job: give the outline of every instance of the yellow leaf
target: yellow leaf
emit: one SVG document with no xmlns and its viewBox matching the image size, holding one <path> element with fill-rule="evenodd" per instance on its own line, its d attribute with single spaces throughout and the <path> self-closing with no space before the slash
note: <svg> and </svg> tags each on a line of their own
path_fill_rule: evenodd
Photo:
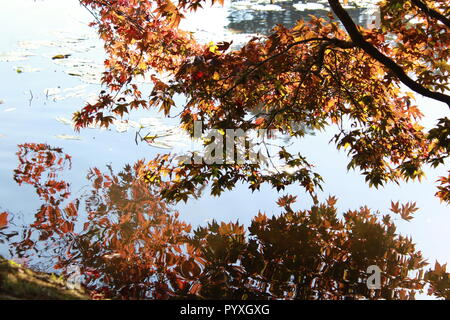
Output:
<svg viewBox="0 0 450 320">
<path fill-rule="evenodd" d="M 218 46 L 214 44 L 215 43 L 211 41 L 209 44 L 209 51 L 213 53 L 216 53 L 218 49 Z"/>
</svg>

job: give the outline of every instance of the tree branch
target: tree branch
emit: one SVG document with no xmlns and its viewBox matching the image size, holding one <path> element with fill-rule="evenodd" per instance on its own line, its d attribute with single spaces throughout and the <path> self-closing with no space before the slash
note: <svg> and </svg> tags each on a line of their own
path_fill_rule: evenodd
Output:
<svg viewBox="0 0 450 320">
<path fill-rule="evenodd" d="M 450 19 L 444 16 L 444 15 L 437 11 L 433 9 L 428 7 L 425 3 L 420 0 L 411 0 L 412 3 L 418 7 L 427 15 L 438 20 L 444 24 L 450 29 Z"/>
<path fill-rule="evenodd" d="M 240 84 L 242 84 L 243 80 L 252 73 L 268 62 L 276 58 L 285 54 L 292 48 L 296 46 L 301 44 L 305 44 L 310 42 L 323 41 L 336 46 L 336 47 L 348 49 L 356 46 L 351 42 L 350 42 L 335 38 L 319 37 L 321 38 L 311 38 L 298 41 L 294 42 L 290 44 L 284 49 L 278 53 L 273 55 L 262 61 L 258 63 L 248 70 L 236 81 L 234 85 L 225 92 L 221 97 L 222 98 L 228 95 L 232 91 Z"/>
<path fill-rule="evenodd" d="M 366 52 L 366 53 L 392 71 L 399 79 L 403 83 L 412 90 L 422 95 L 438 101 L 444 102 L 450 107 L 450 96 L 439 92 L 432 91 L 410 78 L 407 74 L 397 63 L 387 56 L 386 56 L 374 46 L 365 40 L 363 36 L 359 31 L 356 25 L 344 8 L 340 4 L 339 0 L 328 0 L 329 3 L 333 11 L 343 24 L 354 44 Z"/>
</svg>

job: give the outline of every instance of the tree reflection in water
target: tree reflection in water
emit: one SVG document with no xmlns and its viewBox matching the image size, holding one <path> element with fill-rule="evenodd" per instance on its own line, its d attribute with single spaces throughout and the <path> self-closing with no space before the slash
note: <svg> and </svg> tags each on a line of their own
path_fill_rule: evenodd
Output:
<svg viewBox="0 0 450 320">
<path fill-rule="evenodd" d="M 14 172 L 14 179 L 19 185 L 26 184 L 32 185 L 35 189 L 39 197 L 43 202 L 35 215 L 35 221 L 27 229 L 23 230 L 22 237 L 22 241 L 14 244 L 18 256 L 22 258 L 29 249 L 39 250 L 35 241 L 44 242 L 48 240 L 55 242 L 71 236 L 74 230 L 74 223 L 77 217 L 77 209 L 75 203 L 70 203 L 66 207 L 62 206 L 63 202 L 70 197 L 69 184 L 59 179 L 58 174 L 71 167 L 71 157 L 63 153 L 61 148 L 53 148 L 44 144 L 27 143 L 18 146 L 19 150 L 17 154 L 19 161 L 19 166 Z"/>
<path fill-rule="evenodd" d="M 77 236 L 69 253 L 70 258 L 61 262 L 60 266 L 64 266 L 68 263 L 75 263 L 82 267 L 82 271 L 86 276 L 86 283 L 93 289 L 102 289 L 103 293 L 135 298 L 169 298 L 179 291 L 184 278 L 191 276 L 195 277 L 199 275 L 198 267 L 194 261 L 196 257 L 193 249 L 185 243 L 191 227 L 178 219 L 178 213 L 170 210 L 136 174 L 143 163 L 139 161 L 133 167 L 127 166 L 117 175 L 109 168 L 108 174 L 96 169 L 91 170 L 88 176 L 92 188 L 84 197 L 88 217 L 81 234 Z"/>
<path fill-rule="evenodd" d="M 70 270 L 74 264 L 80 268 L 84 284 L 91 290 L 99 291 L 108 296 L 117 296 L 137 298 L 169 298 L 182 284 L 181 276 L 198 276 L 198 267 L 194 261 L 196 257 L 194 251 L 185 241 L 190 231 L 190 226 L 178 220 L 178 213 L 170 210 L 137 176 L 138 169 L 143 163 L 139 161 L 133 167 L 127 166 L 117 175 L 110 167 L 106 174 L 95 168 L 90 171 L 87 177 L 91 184 L 90 189 L 79 198 L 64 205 L 64 201 L 70 197 L 69 183 L 58 180 L 58 173 L 71 167 L 70 156 L 63 153 L 61 149 L 42 144 L 29 144 L 19 145 L 19 167 L 15 171 L 14 179 L 20 184 L 26 183 L 33 186 L 43 203 L 35 216 L 35 221 L 23 230 L 21 241 L 11 243 L 16 255 L 29 260 L 48 256 L 55 262 L 54 269 Z M 80 204 L 84 205 L 83 211 L 88 217 L 79 217 Z M 82 225 L 82 232 L 74 232 L 76 222 Z"/>
<path fill-rule="evenodd" d="M 421 271 L 426 263 L 410 239 L 397 234 L 395 226 L 389 216 L 379 217 L 366 208 L 344 213 L 342 218 L 338 218 L 335 198 L 330 198 L 324 203 L 313 207 L 309 210 L 294 211 L 291 207 L 296 197 L 284 196 L 277 203 L 284 211 L 280 216 L 269 218 L 261 213 L 255 217 L 246 233 L 244 226 L 234 223 L 211 223 L 192 232 L 189 224 L 179 220 L 178 212 L 174 211 L 157 196 L 157 192 L 139 178 L 138 173 L 144 161 L 139 161 L 133 166 L 127 165 L 120 173 L 115 173 L 110 166 L 105 172 L 95 168 L 88 173 L 89 189 L 76 199 L 70 200 L 69 184 L 58 177 L 61 172 L 70 168 L 70 157 L 60 149 L 41 144 L 25 144 L 19 146 L 19 165 L 13 178 L 20 184 L 32 184 L 43 203 L 36 214 L 34 223 L 25 227 L 20 240 L 9 242 L 15 256 L 53 261 L 52 267 L 67 275 L 76 265 L 81 272 L 83 285 L 95 295 L 111 298 L 142 299 L 195 298 L 236 299 L 306 299 L 403 298 L 413 297 L 415 290 L 421 290 L 426 282 Z M 367 290 L 367 267 L 371 265 L 378 265 L 383 271 L 382 290 Z M 7 229 L 2 228 L 0 235 L 7 236 Z"/>
</svg>

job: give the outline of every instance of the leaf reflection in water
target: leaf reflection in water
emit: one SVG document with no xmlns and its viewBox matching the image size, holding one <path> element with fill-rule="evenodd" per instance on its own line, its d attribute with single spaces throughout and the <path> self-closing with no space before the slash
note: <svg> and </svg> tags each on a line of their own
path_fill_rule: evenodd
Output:
<svg viewBox="0 0 450 320">
<path fill-rule="evenodd" d="M 155 298 L 164 299 L 174 295 L 175 290 L 179 290 L 183 275 L 198 276 L 199 266 L 194 262 L 195 250 L 186 243 L 186 239 L 191 229 L 189 225 L 178 220 L 178 213 L 171 210 L 138 176 L 138 170 L 144 163 L 140 160 L 132 167 L 128 165 L 119 173 L 115 174 L 110 166 L 105 174 L 94 167 L 87 176 L 91 187 L 77 199 L 70 201 L 70 191 L 69 184 L 59 178 L 60 173 L 71 168 L 71 158 L 59 148 L 54 148 L 44 144 L 30 144 L 19 145 L 19 165 L 15 172 L 14 178 L 17 183 L 32 185 L 43 202 L 35 216 L 35 221 L 23 229 L 20 241 L 10 243 L 15 256 L 24 261 L 30 262 L 50 256 L 54 264 L 52 268 L 61 269 L 64 274 L 74 265 L 79 265 L 85 287 L 100 292 L 107 296 L 119 296 L 131 298 Z"/>
<path fill-rule="evenodd" d="M 27 144 L 19 145 L 19 164 L 14 177 L 18 183 L 32 185 L 43 202 L 36 215 L 34 223 L 24 227 L 19 237 L 9 232 L 10 213 L 1 213 L 0 238 L 6 238 L 17 260 L 32 262 L 37 259 L 51 260 L 51 270 L 58 269 L 67 276 L 75 265 L 80 272 L 82 282 L 96 298 L 157 299 L 184 298 L 245 299 L 321 299 L 366 298 L 401 299 L 414 297 L 414 293 L 424 287 L 423 270 L 426 263 L 410 238 L 396 234 L 395 226 L 389 216 L 383 216 L 382 221 L 366 207 L 345 213 L 341 219 L 337 217 L 336 198 L 330 197 L 327 201 L 308 210 L 293 211 L 291 206 L 297 199 L 292 196 L 282 197 L 277 203 L 286 212 L 270 218 L 261 213 L 254 217 L 247 234 L 243 225 L 212 221 L 192 232 L 190 225 L 180 220 L 178 212 L 173 211 L 158 195 L 160 191 L 149 186 L 138 176 L 144 161 L 139 161 L 133 166 L 127 165 L 118 174 L 109 166 L 105 172 L 93 167 L 86 176 L 90 184 L 78 198 L 70 199 L 70 185 L 61 178 L 64 171 L 70 169 L 72 159 L 60 149 L 43 144 Z M 376 265 L 386 271 L 381 291 L 368 290 L 365 280 L 368 265 Z M 9 239 L 20 237 L 14 242 Z"/>
</svg>

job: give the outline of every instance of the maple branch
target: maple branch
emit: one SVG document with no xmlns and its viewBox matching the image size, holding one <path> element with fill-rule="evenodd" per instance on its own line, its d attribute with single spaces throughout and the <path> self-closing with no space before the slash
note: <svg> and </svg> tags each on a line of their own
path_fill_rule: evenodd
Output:
<svg viewBox="0 0 450 320">
<path fill-rule="evenodd" d="M 79 1 L 80 5 L 86 9 L 94 18 L 97 22 L 97 23 L 101 24 L 101 20 L 99 18 L 86 4 L 81 1 Z"/>
<path fill-rule="evenodd" d="M 223 98 L 233 91 L 237 86 L 243 82 L 246 78 L 248 76 L 255 71 L 268 62 L 276 58 L 285 54 L 292 48 L 298 45 L 303 44 L 310 43 L 308 42 L 323 41 L 336 46 L 336 47 L 349 49 L 356 46 L 351 42 L 350 42 L 336 38 L 318 37 L 316 38 L 312 38 L 301 40 L 291 43 L 285 48 L 281 51 L 269 57 L 258 63 L 248 70 L 236 81 L 234 85 L 227 90 L 224 94 L 220 97 Z"/>
<path fill-rule="evenodd" d="M 444 24 L 449 28 L 450 28 L 450 19 L 446 17 L 442 14 L 436 10 L 433 9 L 429 7 L 425 3 L 420 0 L 411 0 L 412 3 L 418 7 L 427 15 L 438 20 Z"/>
<path fill-rule="evenodd" d="M 421 84 L 415 81 L 407 75 L 407 73 L 393 60 L 381 52 L 374 46 L 364 39 L 357 26 L 344 8 L 340 4 L 339 0 L 328 0 L 329 5 L 345 27 L 354 44 L 363 50 L 373 58 L 382 64 L 395 74 L 400 81 L 415 92 L 432 99 L 446 103 L 450 107 L 450 96 L 439 92 L 432 91 Z"/>
</svg>

